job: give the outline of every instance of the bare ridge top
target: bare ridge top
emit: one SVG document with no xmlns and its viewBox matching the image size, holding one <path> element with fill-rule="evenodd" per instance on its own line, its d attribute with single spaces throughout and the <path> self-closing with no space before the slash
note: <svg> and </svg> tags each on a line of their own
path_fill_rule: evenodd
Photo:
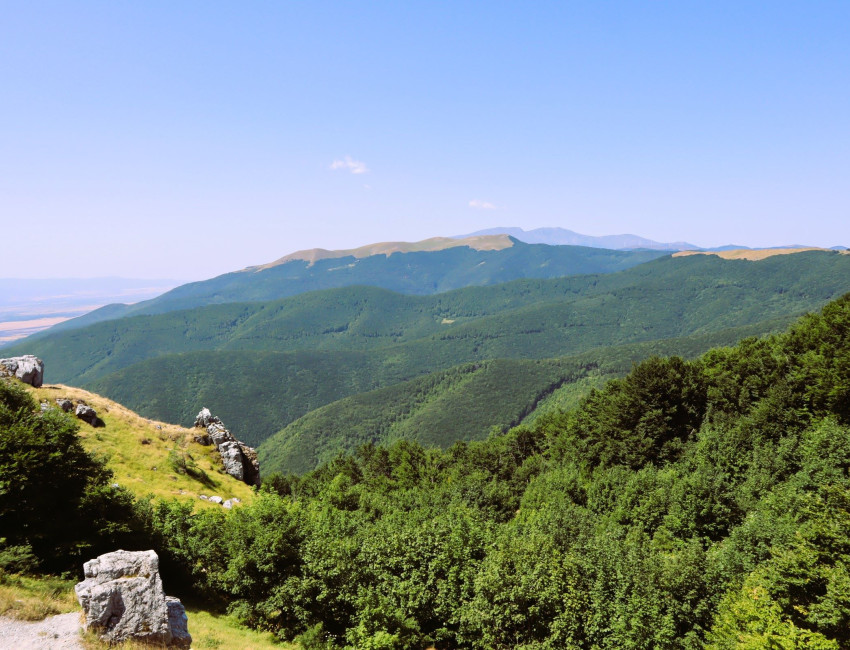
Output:
<svg viewBox="0 0 850 650">
<path fill-rule="evenodd" d="M 789 247 L 787 248 L 749 249 L 736 249 L 720 251 L 683 251 L 674 253 L 672 257 L 677 257 L 702 254 L 709 255 L 715 255 L 724 259 L 740 259 L 752 261 L 756 261 L 777 255 L 781 255 L 812 251 L 817 251 L 832 252 L 832 249 L 821 248 L 817 247 Z"/>
<path fill-rule="evenodd" d="M 245 271 L 260 271 L 297 260 L 306 261 L 312 265 L 318 260 L 339 258 L 351 256 L 359 259 L 376 255 L 384 255 L 389 256 L 395 253 L 424 252 L 430 252 L 465 246 L 476 250 L 489 251 L 502 250 L 513 246 L 513 242 L 509 236 L 505 234 L 498 235 L 485 235 L 473 236 L 461 239 L 455 239 L 447 237 L 435 237 L 416 242 L 384 242 L 372 244 L 353 249 L 337 250 L 329 250 L 318 248 L 294 252 L 270 263 L 246 268 Z"/>
</svg>

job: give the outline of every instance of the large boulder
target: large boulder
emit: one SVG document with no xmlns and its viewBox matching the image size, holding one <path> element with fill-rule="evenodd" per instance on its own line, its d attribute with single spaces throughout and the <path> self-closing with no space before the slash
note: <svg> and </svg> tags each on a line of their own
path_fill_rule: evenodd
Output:
<svg viewBox="0 0 850 650">
<path fill-rule="evenodd" d="M 191 641 L 186 624 L 185 611 L 178 599 L 170 599 L 165 596 L 159 574 L 158 557 L 154 551 L 131 552 L 120 550 L 102 555 L 84 564 L 85 580 L 75 586 L 76 595 L 84 611 L 86 629 L 95 631 L 101 639 L 111 644 L 134 640 L 154 645 L 165 645 L 173 647 L 190 647 Z"/>
<path fill-rule="evenodd" d="M 43 385 L 44 368 L 44 364 L 42 360 L 32 355 L 24 355 L 24 356 L 0 359 L 0 376 L 16 377 L 22 381 L 35 387 L 39 387 Z"/>
<path fill-rule="evenodd" d="M 192 642 L 192 638 L 188 630 L 188 618 L 185 609 L 180 600 L 174 597 L 167 596 L 165 597 L 168 614 L 168 622 L 172 637 L 170 645 L 182 648 L 189 648 Z"/>
</svg>

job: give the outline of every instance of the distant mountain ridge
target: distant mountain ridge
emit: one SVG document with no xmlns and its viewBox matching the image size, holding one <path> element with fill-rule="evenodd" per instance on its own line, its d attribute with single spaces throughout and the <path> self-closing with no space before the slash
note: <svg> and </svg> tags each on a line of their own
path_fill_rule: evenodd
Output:
<svg viewBox="0 0 850 650">
<path fill-rule="evenodd" d="M 573 275 L 612 273 L 667 255 L 665 251 L 618 251 L 587 247 L 532 245 L 501 235 L 475 237 L 462 240 L 451 238 L 434 238 L 418 242 L 387 242 L 344 251 L 327 251 L 316 249 L 294 253 L 269 264 L 243 269 L 206 280 L 181 285 L 153 299 L 130 305 L 114 304 L 106 306 L 38 334 L 39 338 L 47 334 L 129 316 L 163 313 L 204 306 L 237 302 L 275 300 L 313 291 L 359 285 L 377 287 L 409 295 L 429 295 L 470 286 L 484 286 L 526 278 L 549 278 Z"/>
<path fill-rule="evenodd" d="M 507 235 L 528 244 L 566 245 L 583 246 L 616 250 L 628 250 L 643 249 L 668 251 L 697 250 L 701 247 L 685 242 L 660 243 L 646 238 L 631 234 L 596 236 L 585 235 L 566 229 L 558 227 L 546 227 L 533 229 L 527 231 L 518 227 L 495 227 L 464 235 L 459 235 L 456 239 L 464 239 L 474 237 L 501 235 Z"/>
<path fill-rule="evenodd" d="M 417 242 L 381 242 L 352 249 L 330 250 L 318 248 L 297 251 L 270 263 L 246 268 L 244 271 L 259 271 L 271 268 L 294 261 L 307 261 L 311 265 L 319 260 L 352 257 L 360 259 L 376 255 L 384 255 L 388 257 L 394 253 L 433 252 L 461 246 L 466 246 L 474 250 L 501 250 L 512 247 L 514 243 L 508 235 L 483 235 L 481 236 L 472 236 L 460 239 L 448 237 L 435 237 Z"/>
</svg>

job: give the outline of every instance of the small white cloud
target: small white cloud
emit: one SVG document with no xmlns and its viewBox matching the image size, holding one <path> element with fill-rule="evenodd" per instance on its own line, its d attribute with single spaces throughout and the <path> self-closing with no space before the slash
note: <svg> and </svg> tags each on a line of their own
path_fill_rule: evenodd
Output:
<svg viewBox="0 0 850 650">
<path fill-rule="evenodd" d="M 489 210 L 493 210 L 498 209 L 496 205 L 492 203 L 476 199 L 474 199 L 469 201 L 468 206 L 475 209 Z"/>
<path fill-rule="evenodd" d="M 369 171 L 364 162 L 355 160 L 348 156 L 346 156 L 342 159 L 334 160 L 330 166 L 330 170 L 347 170 L 354 174 L 363 174 Z"/>
</svg>

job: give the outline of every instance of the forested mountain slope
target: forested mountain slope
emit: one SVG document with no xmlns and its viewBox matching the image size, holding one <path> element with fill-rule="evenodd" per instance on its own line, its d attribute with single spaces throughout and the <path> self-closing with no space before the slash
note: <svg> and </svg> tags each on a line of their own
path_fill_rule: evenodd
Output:
<svg viewBox="0 0 850 650">
<path fill-rule="evenodd" d="M 354 287 L 316 292 L 268 303 L 234 303 L 156 315 L 120 319 L 46 337 L 9 348 L 7 354 L 32 353 L 47 361 L 53 381 L 84 384 L 139 361 L 165 354 L 201 350 L 373 350 L 408 344 L 397 356 L 414 359 L 439 357 L 429 370 L 449 367 L 465 361 L 498 357 L 541 358 L 574 353 L 593 347 L 708 332 L 816 308 L 850 288 L 850 256 L 827 251 L 775 257 L 757 262 L 723 260 L 713 256 L 660 259 L 619 273 L 540 280 L 523 280 L 487 287 L 471 287 L 432 296 L 406 296 L 371 287 Z"/>
<path fill-rule="evenodd" d="M 521 422 L 533 421 L 550 412 L 574 406 L 593 387 L 599 387 L 612 378 L 626 374 L 634 363 L 654 355 L 679 355 L 690 359 L 717 345 L 730 345 L 745 337 L 783 330 L 794 319 L 784 317 L 743 327 L 726 329 L 713 333 L 596 349 L 575 356 L 540 360 L 515 360 L 503 359 L 466 364 L 375 390 L 352 395 L 306 413 L 264 441 L 258 449 L 263 466 L 269 471 L 302 473 L 332 459 L 341 452 L 352 453 L 363 444 L 388 444 L 396 440 L 407 439 L 426 446 L 448 447 L 458 441 L 484 440 L 494 431 L 501 432 Z"/>
<path fill-rule="evenodd" d="M 850 294 L 802 320 L 785 334 L 713 350 L 695 361 L 653 357 L 591 395 L 571 412 L 551 415 L 481 443 L 459 443 L 442 452 L 402 440 L 387 447 L 364 446 L 353 455 L 338 458 L 303 477 L 268 477 L 260 500 L 230 518 L 216 512 L 191 514 L 163 503 L 154 524 L 170 534 L 160 539 L 158 550 L 190 567 L 195 588 L 235 599 L 230 607 L 253 625 L 276 631 L 281 638 L 299 637 L 305 647 L 450 647 L 486 650 L 517 648 L 812 648 L 836 650 L 850 646 L 850 542 Z M 206 561 L 209 548 L 218 548 L 215 565 Z M 263 571 L 242 573 L 237 568 L 255 566 Z"/>
<path fill-rule="evenodd" d="M 167 352 L 170 345 L 220 347 L 224 350 L 156 357 L 90 381 L 86 385 L 153 417 L 188 423 L 203 402 L 220 412 L 241 438 L 255 445 L 305 413 L 336 400 L 465 363 L 496 358 L 528 359 L 568 356 L 607 346 L 717 332 L 811 309 L 850 288 L 850 257 L 834 253 L 802 253 L 755 262 L 729 261 L 711 257 L 658 260 L 618 274 L 549 280 L 529 280 L 426 297 L 400 296 L 372 288 L 346 289 L 295 297 L 274 305 L 238 305 L 211 307 L 204 310 L 245 309 L 245 318 L 204 318 L 201 310 L 99 324 L 110 333 L 89 339 L 86 329 L 67 335 L 78 338 L 55 347 L 53 361 L 65 354 L 73 363 L 92 363 L 85 376 L 89 378 L 143 356 Z M 534 402 L 529 391 L 524 409 Z M 421 337 L 429 328 L 440 332 Z M 111 329 L 123 323 L 124 330 Z"/>
</svg>

